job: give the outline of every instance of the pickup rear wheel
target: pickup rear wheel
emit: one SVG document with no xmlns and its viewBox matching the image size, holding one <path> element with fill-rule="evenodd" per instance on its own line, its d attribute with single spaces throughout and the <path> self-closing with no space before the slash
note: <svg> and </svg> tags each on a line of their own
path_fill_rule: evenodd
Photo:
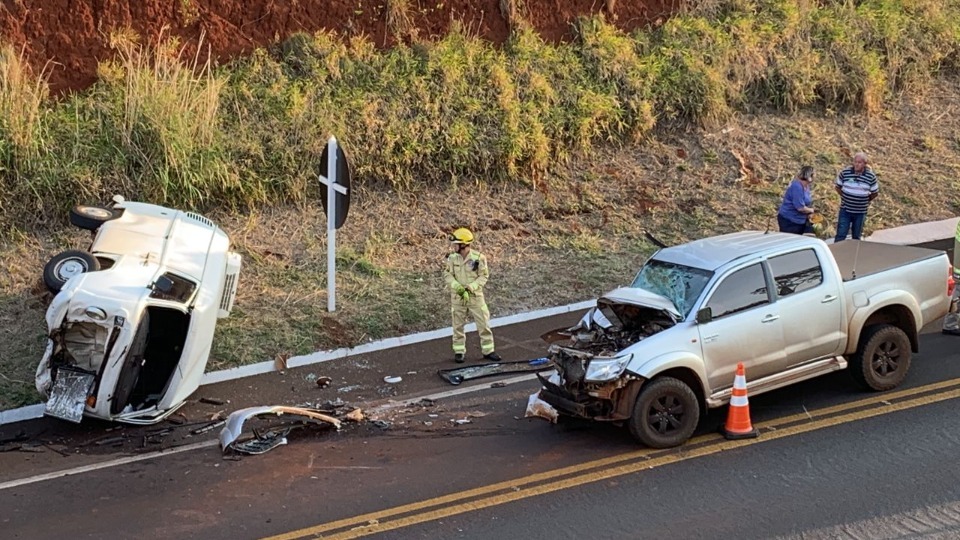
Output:
<svg viewBox="0 0 960 540">
<path fill-rule="evenodd" d="M 693 433 L 699 421 L 700 409 L 697 397 L 689 386 L 678 379 L 664 376 L 654 379 L 643 386 L 638 397 L 631 417 L 628 422 L 629 431 L 634 438 L 651 448 L 668 448 L 683 444 Z"/>
<path fill-rule="evenodd" d="M 856 381 L 865 388 L 877 391 L 889 390 L 899 385 L 907 375 L 911 362 L 912 354 L 910 340 L 903 330 L 895 326 L 883 324 L 870 327 L 864 331 L 859 344 L 857 353 L 851 358 L 851 373 Z"/>
</svg>

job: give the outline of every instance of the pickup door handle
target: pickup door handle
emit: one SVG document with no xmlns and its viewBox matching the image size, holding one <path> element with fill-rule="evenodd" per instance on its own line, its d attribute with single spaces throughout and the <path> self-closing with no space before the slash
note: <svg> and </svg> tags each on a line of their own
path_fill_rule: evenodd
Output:
<svg viewBox="0 0 960 540">
<path fill-rule="evenodd" d="M 821 302 L 824 303 L 828 303 L 833 301 L 837 299 L 839 297 L 836 295 L 828 295 L 823 298 Z"/>
<path fill-rule="evenodd" d="M 779 319 L 780 317 L 779 315 L 775 315 L 771 314 L 766 316 L 760 321 L 763 323 L 767 323 L 775 321 Z"/>
</svg>

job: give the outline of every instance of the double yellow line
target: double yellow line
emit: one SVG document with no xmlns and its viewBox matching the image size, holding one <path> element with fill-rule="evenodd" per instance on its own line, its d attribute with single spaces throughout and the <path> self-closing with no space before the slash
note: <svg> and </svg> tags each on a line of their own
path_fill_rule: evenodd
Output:
<svg viewBox="0 0 960 540">
<path fill-rule="evenodd" d="M 561 490 L 724 451 L 813 431 L 849 422 L 883 415 L 960 397 L 960 378 L 911 389 L 876 395 L 866 399 L 781 418 L 755 425 L 762 433 L 758 439 L 728 441 L 717 435 L 705 435 L 692 439 L 681 448 L 666 450 L 640 450 L 492 484 L 477 488 L 313 526 L 270 537 L 264 540 L 290 540 L 304 538 L 350 539 L 401 528 Z"/>
</svg>

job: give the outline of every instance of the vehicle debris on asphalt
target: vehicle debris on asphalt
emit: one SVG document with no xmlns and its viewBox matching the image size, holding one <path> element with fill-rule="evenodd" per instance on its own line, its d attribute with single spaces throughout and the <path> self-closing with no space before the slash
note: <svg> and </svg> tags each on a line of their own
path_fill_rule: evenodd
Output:
<svg viewBox="0 0 960 540">
<path fill-rule="evenodd" d="M 467 380 L 501 374 L 543 371 L 555 367 L 550 359 L 542 357 L 530 360 L 511 362 L 498 362 L 474 365 L 465 367 L 438 370 L 437 372 L 440 377 L 453 385 L 458 385 Z"/>
<path fill-rule="evenodd" d="M 251 438 L 240 439 L 244 423 L 251 418 L 271 415 L 280 417 L 285 415 L 297 417 L 293 420 L 306 424 L 329 424 L 339 430 L 342 422 L 337 418 L 325 414 L 315 409 L 285 406 L 258 406 L 241 409 L 230 414 L 220 434 L 219 439 L 222 451 L 230 449 L 246 453 L 262 453 L 286 443 L 286 437 L 289 431 L 285 433 L 276 428 L 264 433 L 259 433 L 255 429 L 253 439 L 260 441 L 256 443 L 250 443 Z"/>
<path fill-rule="evenodd" d="M 543 418 L 553 423 L 557 423 L 558 413 L 554 407 L 539 397 L 539 392 L 530 395 L 528 401 L 524 418 L 535 417 Z"/>
</svg>

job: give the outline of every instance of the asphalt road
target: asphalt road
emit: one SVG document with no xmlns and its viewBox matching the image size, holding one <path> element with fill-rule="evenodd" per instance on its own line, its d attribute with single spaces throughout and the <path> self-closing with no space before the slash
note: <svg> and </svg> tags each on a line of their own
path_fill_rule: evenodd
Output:
<svg viewBox="0 0 960 540">
<path fill-rule="evenodd" d="M 905 386 L 884 394 L 859 392 L 843 371 L 750 399 L 753 422 L 763 431 L 759 440 L 725 441 L 714 433 L 723 421 L 723 412 L 708 415 L 692 441 L 679 449 L 656 451 L 637 446 L 622 428 L 575 422 L 557 425 L 522 417 L 527 397 L 537 386 L 529 381 L 491 389 L 489 380 L 475 385 L 481 391 L 439 399 L 432 404 L 393 407 L 383 414 L 390 424 L 349 424 L 342 430 L 298 430 L 288 444 L 260 456 L 224 457 L 209 436 L 181 437 L 163 444 L 177 453 L 157 454 L 151 445 L 132 449 L 133 429 L 121 447 L 96 444 L 120 431 L 95 423 L 72 426 L 44 421 L 14 428 L 26 434 L 25 450 L 0 453 L 0 530 L 3 538 L 315 538 L 350 538 L 367 535 L 382 538 L 656 538 L 778 538 L 954 538 L 960 536 L 960 471 L 960 420 L 954 412 L 960 397 L 960 338 L 927 333 Z M 504 345 L 513 340 L 511 355 L 525 353 L 531 329 L 504 329 Z M 451 390 L 434 376 L 421 382 L 432 391 Z M 202 417 L 196 403 L 189 419 Z M 446 343 L 419 345 L 426 351 Z M 6 425 L 0 439 L 12 437 Z"/>
</svg>

